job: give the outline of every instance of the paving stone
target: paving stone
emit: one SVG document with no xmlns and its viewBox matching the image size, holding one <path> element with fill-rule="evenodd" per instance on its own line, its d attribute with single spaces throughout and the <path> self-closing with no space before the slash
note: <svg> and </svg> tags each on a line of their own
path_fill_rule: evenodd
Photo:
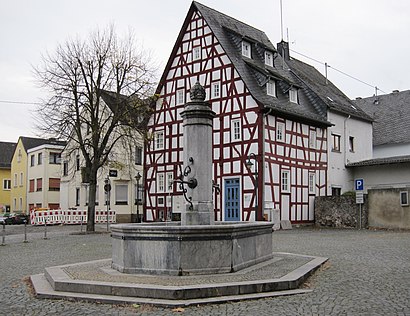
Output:
<svg viewBox="0 0 410 316">
<path fill-rule="evenodd" d="M 280 297 L 230 303 L 186 307 L 183 313 L 176 312 L 169 308 L 160 308 L 144 305 L 136 307 L 55 300 L 36 299 L 29 292 L 24 280 L 29 275 L 43 273 L 45 267 L 103 259 L 111 256 L 111 242 L 109 234 L 70 235 L 71 232 L 80 230 L 80 226 L 66 227 L 51 227 L 48 233 L 50 240 L 43 240 L 41 231 L 32 227 L 28 237 L 30 243 L 24 244 L 23 226 L 8 226 L 6 246 L 0 247 L 0 260 L 2 271 L 0 275 L 0 315 L 120 315 L 200 315 L 347 315 L 410 315 L 410 250 L 410 232 L 329 229 L 296 228 L 286 231 L 278 231 L 273 234 L 274 242 L 274 251 L 296 253 L 330 258 L 328 262 L 305 283 L 305 287 L 314 290 L 310 293 L 301 295 Z M 101 225 L 101 232 L 106 228 Z"/>
</svg>

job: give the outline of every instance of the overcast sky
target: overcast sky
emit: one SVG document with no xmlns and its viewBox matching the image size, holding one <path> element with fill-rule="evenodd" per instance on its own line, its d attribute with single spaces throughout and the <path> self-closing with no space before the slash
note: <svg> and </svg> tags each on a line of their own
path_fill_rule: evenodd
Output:
<svg viewBox="0 0 410 316">
<path fill-rule="evenodd" d="M 43 92 L 37 87 L 32 75 L 32 65 L 39 66 L 41 54 L 55 49 L 57 44 L 77 35 L 84 37 L 91 31 L 114 23 L 119 34 L 126 33 L 129 28 L 133 29 L 138 39 L 147 50 L 151 50 L 160 66 L 161 71 L 166 63 L 191 3 L 189 0 L 58 0 L 0 0 L 0 141 L 17 141 L 19 136 L 38 136 L 34 126 L 33 111 L 36 107 L 35 103 L 43 96 Z M 329 79 L 351 98 L 372 96 L 375 92 L 375 86 L 382 90 L 379 94 L 389 93 L 393 90 L 410 90 L 410 0 L 283 0 L 283 24 L 285 41 L 289 37 L 291 50 L 298 52 L 331 66 L 366 83 L 359 82 L 332 69 L 327 70 Z M 275 46 L 281 39 L 280 0 L 200 0 L 201 3 L 264 31 Z M 309 63 L 323 73 L 325 66 L 291 51 L 292 56 Z"/>
</svg>

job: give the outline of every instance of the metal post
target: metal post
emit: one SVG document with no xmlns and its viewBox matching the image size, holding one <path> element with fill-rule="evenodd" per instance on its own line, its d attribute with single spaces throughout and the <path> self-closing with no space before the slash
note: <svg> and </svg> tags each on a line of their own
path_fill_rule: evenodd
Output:
<svg viewBox="0 0 410 316">
<path fill-rule="evenodd" d="M 83 228 L 83 217 L 81 214 L 80 219 L 80 231 L 82 234 Z"/>
<path fill-rule="evenodd" d="M 359 229 L 362 229 L 362 205 L 360 202 L 359 207 Z"/>
<path fill-rule="evenodd" d="M 110 196 L 110 190 L 106 190 L 106 196 L 107 212 L 107 218 L 106 216 L 107 222 L 107 233 L 109 230 L 109 210 L 110 198 L 109 194 Z M 107 186 L 108 189 L 109 185 L 109 176 L 107 176 L 107 179 L 106 177 L 105 182 Z"/>
<path fill-rule="evenodd" d="M 26 243 L 28 242 L 27 237 L 27 220 L 24 220 L 24 241 L 22 242 Z"/>
<path fill-rule="evenodd" d="M 137 185 L 136 194 L 137 213 L 137 218 L 136 222 L 138 223 L 140 222 L 139 219 L 139 181 L 140 181 L 142 176 L 140 176 L 142 175 L 138 172 L 136 176 L 135 177 Z"/>
<path fill-rule="evenodd" d="M 46 215 L 42 215 L 44 216 L 44 229 L 45 227 L 44 231 L 44 235 L 43 239 L 45 240 L 49 239 L 47 237 L 47 219 Z"/>
<path fill-rule="evenodd" d="M 5 223 L 3 220 L 2 226 L 3 224 L 2 237 L 2 242 L 1 246 L 5 246 L 5 234 L 6 236 L 5 227 Z"/>
</svg>

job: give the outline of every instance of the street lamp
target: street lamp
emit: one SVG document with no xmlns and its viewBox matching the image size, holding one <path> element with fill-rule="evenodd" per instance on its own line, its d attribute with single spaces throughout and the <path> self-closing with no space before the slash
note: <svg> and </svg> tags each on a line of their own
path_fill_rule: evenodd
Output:
<svg viewBox="0 0 410 316">
<path fill-rule="evenodd" d="M 252 172 L 252 168 L 254 164 L 252 163 L 251 159 L 254 159 L 255 161 L 255 183 L 254 187 L 255 191 L 255 221 L 258 221 L 258 167 L 258 163 L 256 155 L 254 153 L 250 153 L 252 154 L 249 154 L 248 159 L 245 164 L 246 168 L 250 171 Z"/>
<path fill-rule="evenodd" d="M 137 183 L 136 196 L 137 212 L 137 223 L 141 222 L 139 220 L 139 181 L 140 181 L 142 176 L 140 176 L 142 175 L 138 172 L 136 176 L 135 177 Z"/>
</svg>

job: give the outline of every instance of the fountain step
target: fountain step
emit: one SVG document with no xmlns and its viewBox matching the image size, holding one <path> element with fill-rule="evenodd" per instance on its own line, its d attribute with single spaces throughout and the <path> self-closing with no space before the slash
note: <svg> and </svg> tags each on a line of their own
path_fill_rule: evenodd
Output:
<svg viewBox="0 0 410 316">
<path fill-rule="evenodd" d="M 127 275 L 114 270 L 109 267 L 110 259 L 48 268 L 44 274 L 30 276 L 38 298 L 54 298 L 103 302 L 117 304 L 151 304 L 165 306 L 179 306 L 251 299 L 284 295 L 308 293 L 309 289 L 298 289 L 308 277 L 328 259 L 326 258 L 280 253 L 274 253 L 274 259 L 239 272 L 222 275 L 214 275 L 198 277 L 153 276 L 139 275 Z M 288 270 L 278 269 L 274 272 L 281 277 L 272 278 L 272 267 L 278 267 L 290 266 Z"/>
</svg>

